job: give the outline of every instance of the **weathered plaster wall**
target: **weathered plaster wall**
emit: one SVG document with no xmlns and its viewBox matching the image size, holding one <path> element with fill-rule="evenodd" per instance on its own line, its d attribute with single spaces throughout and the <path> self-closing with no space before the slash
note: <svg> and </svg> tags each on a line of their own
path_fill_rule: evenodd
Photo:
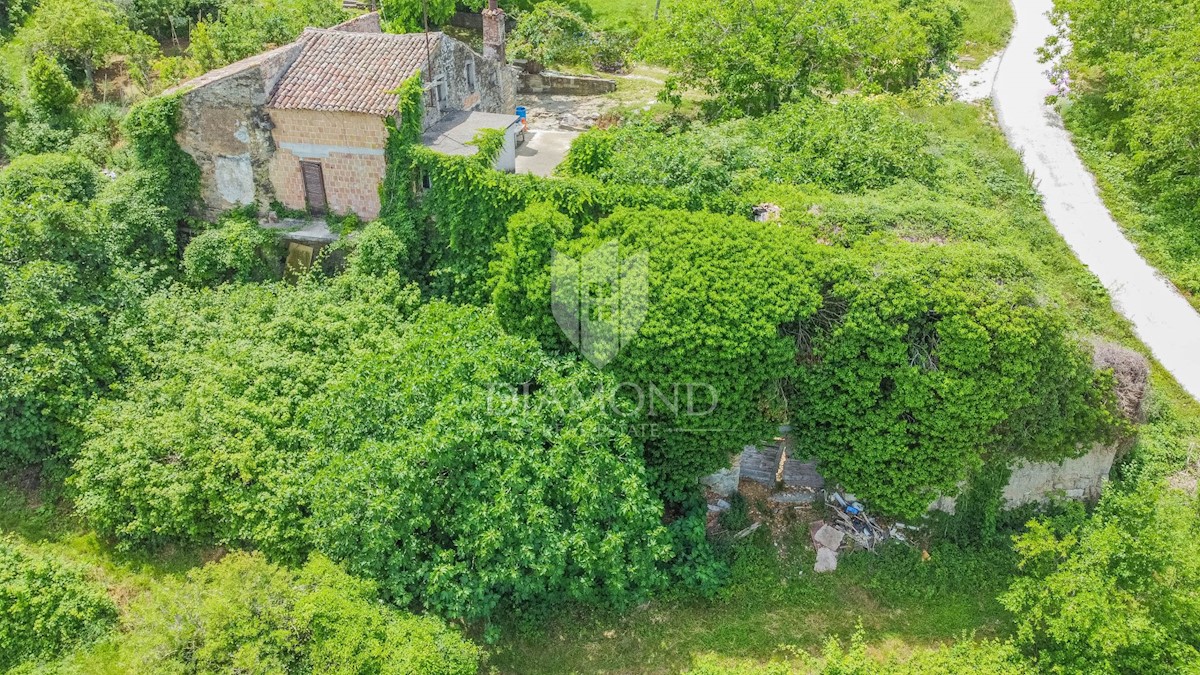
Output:
<svg viewBox="0 0 1200 675">
<path fill-rule="evenodd" d="M 211 217 L 230 208 L 255 203 L 265 209 L 272 199 L 272 189 L 268 167 L 274 148 L 271 133 L 271 122 L 263 111 L 268 95 L 282 73 L 298 54 L 299 45 L 289 45 L 237 65 L 236 69 L 227 68 L 214 71 L 186 85 L 181 102 L 182 123 L 177 139 L 181 147 L 193 157 L 201 169 L 201 187 L 206 216 Z"/>
<path fill-rule="evenodd" d="M 300 160 L 321 163 L 329 211 L 336 214 L 355 213 L 365 219 L 377 218 L 380 210 L 378 186 L 383 180 L 386 168 L 384 155 L 387 133 L 383 118 L 361 113 L 270 109 L 269 113 L 274 125 L 274 137 L 277 148 L 270 162 L 270 177 L 277 199 L 290 209 L 306 209 Z"/>
</svg>

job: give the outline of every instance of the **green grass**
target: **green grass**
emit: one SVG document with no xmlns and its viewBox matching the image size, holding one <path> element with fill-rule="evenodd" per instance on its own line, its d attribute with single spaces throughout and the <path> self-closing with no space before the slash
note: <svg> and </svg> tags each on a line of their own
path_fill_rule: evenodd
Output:
<svg viewBox="0 0 1200 675">
<path fill-rule="evenodd" d="M 1097 99 L 1085 96 L 1064 105 L 1064 120 L 1083 162 L 1096 178 L 1101 196 L 1114 219 L 1148 262 L 1165 275 L 1194 307 L 1200 310 L 1200 240 L 1194 219 L 1188 214 L 1181 216 L 1164 212 L 1141 196 L 1133 179 L 1129 160 L 1125 155 L 1105 150 L 1104 138 L 1107 128 L 1116 121 L 1106 117 L 1103 104 Z"/>
<path fill-rule="evenodd" d="M 960 0 L 964 13 L 964 36 L 965 46 L 960 57 L 965 68 L 975 67 L 1004 48 L 1012 31 L 1014 16 L 1010 0 Z"/>
<path fill-rule="evenodd" d="M 582 4 L 589 7 L 597 21 L 611 21 L 630 20 L 634 21 L 649 20 L 654 16 L 655 0 L 581 0 Z"/>
<path fill-rule="evenodd" d="M 625 613 L 570 612 L 539 628 L 507 628 L 488 662 L 502 673 L 630 672 L 653 673 L 681 672 L 702 657 L 752 663 L 784 658 L 799 650 L 815 655 L 831 636 L 846 642 L 861 625 L 870 651 L 879 656 L 904 656 L 916 649 L 947 643 L 975 630 L 979 637 L 1007 634 L 1009 623 L 994 596 L 1007 585 L 1013 563 L 1005 551 L 965 552 L 953 547 L 936 548 L 930 561 L 921 563 L 919 551 L 899 545 L 879 554 L 844 554 L 836 574 L 813 574 L 814 553 L 793 538 L 788 547 L 794 554 L 779 556 L 764 527 L 752 542 L 737 550 L 732 580 L 714 600 L 686 599 L 655 601 Z"/>
</svg>

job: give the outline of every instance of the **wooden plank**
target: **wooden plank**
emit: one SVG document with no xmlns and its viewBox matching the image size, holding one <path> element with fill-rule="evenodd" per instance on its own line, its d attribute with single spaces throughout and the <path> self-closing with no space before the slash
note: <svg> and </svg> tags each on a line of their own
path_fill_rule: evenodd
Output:
<svg viewBox="0 0 1200 675">
<path fill-rule="evenodd" d="M 318 162 L 300 161 L 306 199 L 310 212 L 320 215 L 327 212 L 327 202 L 322 167 Z"/>
</svg>

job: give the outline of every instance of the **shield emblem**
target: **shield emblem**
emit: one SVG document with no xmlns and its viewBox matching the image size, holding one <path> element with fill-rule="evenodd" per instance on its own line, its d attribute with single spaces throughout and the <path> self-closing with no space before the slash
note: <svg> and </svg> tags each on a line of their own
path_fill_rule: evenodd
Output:
<svg viewBox="0 0 1200 675">
<path fill-rule="evenodd" d="M 648 254 L 644 249 L 625 254 L 616 240 L 610 240 L 579 260 L 557 251 L 553 252 L 551 268 L 551 289 L 552 311 L 558 325 L 574 346 L 597 368 L 603 368 L 636 336 L 645 318 L 648 305 Z"/>
</svg>

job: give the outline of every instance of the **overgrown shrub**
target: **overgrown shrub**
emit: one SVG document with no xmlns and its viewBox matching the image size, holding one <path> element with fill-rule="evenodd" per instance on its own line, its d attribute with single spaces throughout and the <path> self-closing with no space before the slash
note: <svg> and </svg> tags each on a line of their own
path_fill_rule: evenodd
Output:
<svg viewBox="0 0 1200 675">
<path fill-rule="evenodd" d="M 1151 483 L 1145 483 L 1126 493 L 1109 487 L 1093 517 L 1080 528 L 1063 532 L 1044 521 L 1036 521 L 1015 541 L 1023 574 L 1001 599 L 1014 616 L 1017 627 L 1016 643 L 1032 655 L 1043 672 L 1070 674 L 1181 673 L 1200 661 L 1200 606 L 1194 592 L 1200 582 L 1200 524 L 1195 497 Z"/>
<path fill-rule="evenodd" d="M 669 550 L 661 523 L 664 507 L 649 491 L 638 452 L 609 404 L 613 384 L 582 366 L 549 358 L 531 341 L 505 336 L 486 311 L 434 304 L 406 320 L 418 296 L 400 289 L 396 273 L 380 277 L 350 273 L 326 282 L 306 278 L 297 285 L 245 285 L 198 291 L 177 290 L 150 300 L 142 330 L 125 338 L 131 349 L 143 351 L 140 374 L 126 383 L 123 398 L 99 408 L 76 467 L 77 506 L 93 525 L 126 545 L 198 542 L 253 546 L 280 560 L 295 560 L 314 549 L 346 564 L 354 574 L 377 580 L 385 594 L 401 604 L 415 603 L 448 616 L 484 618 L 500 610 L 543 610 L 555 603 L 623 604 L 638 599 L 660 585 Z"/>
<path fill-rule="evenodd" d="M 810 316 L 818 303 L 803 245 L 773 225 L 752 223 L 736 218 L 695 212 L 621 209 L 574 240 L 562 243 L 561 252 L 580 260 L 614 239 L 625 257 L 646 252 L 648 271 L 645 320 L 607 367 L 619 381 L 632 385 L 631 417 L 646 425 L 642 440 L 647 464 L 663 496 L 681 502 L 696 491 L 696 479 L 727 464 L 731 452 L 769 436 L 785 417 L 785 403 L 778 396 L 778 382 L 794 359 L 795 346 L 778 328 Z M 548 319 L 550 278 L 548 246 L 554 243 L 551 231 L 535 232 L 517 245 L 504 247 L 499 268 L 511 273 L 497 288 L 502 323 L 515 330 L 531 330 L 543 337 L 556 335 Z M 526 223 L 545 229 L 555 218 L 539 207 L 512 219 L 516 238 Z M 566 344 L 560 335 L 549 347 Z M 540 309 L 541 317 L 527 314 Z"/>
<path fill-rule="evenodd" d="M 99 408 L 90 420 L 89 438 L 76 463 L 77 507 L 99 531 L 119 538 L 123 545 L 160 545 L 175 541 L 247 543 L 277 558 L 295 561 L 306 548 L 301 511 L 305 490 L 300 465 L 307 447 L 300 408 L 356 348 L 372 350 L 377 340 L 392 340 L 418 299 L 393 276 L 344 275 L 327 286 L 306 280 L 295 286 L 280 283 L 228 285 L 213 290 L 179 287 L 147 299 L 139 321 L 122 336 L 123 349 L 138 362 L 122 397 Z"/>
<path fill-rule="evenodd" d="M 819 457 L 826 478 L 852 487 L 855 494 L 883 512 L 906 516 L 919 515 L 939 493 L 955 493 L 955 484 L 981 463 L 984 449 L 1001 458 L 1055 459 L 1080 453 L 1090 441 L 1108 438 L 1117 425 L 1111 381 L 1092 370 L 1090 352 L 1068 336 L 1060 314 L 1040 304 L 1027 273 L 1017 259 L 976 247 L 904 246 L 876 236 L 851 249 L 849 256 L 822 270 L 823 306 L 811 319 L 796 324 L 794 336 L 799 362 L 790 396 L 796 442 Z"/>
<path fill-rule="evenodd" d="M 590 63 L 595 49 L 595 41 L 592 28 L 584 18 L 567 7 L 552 0 L 547 0 L 536 5 L 531 11 L 520 13 L 517 26 L 510 37 L 510 47 L 512 58 L 529 59 L 548 66 L 566 66 Z"/>
<path fill-rule="evenodd" d="M 192 283 L 211 286 L 231 282 L 265 281 L 279 278 L 282 273 L 280 245 L 277 232 L 259 226 L 257 222 L 234 217 L 196 236 L 184 250 L 183 265 L 185 276 Z"/>
<path fill-rule="evenodd" d="M 347 673 L 473 675 L 478 669 L 480 650 L 436 618 L 418 617 L 379 604 L 373 583 L 353 578 L 323 556 L 314 556 L 297 571 L 269 564 L 260 554 L 235 553 L 188 574 L 186 582 L 172 584 L 132 609 L 131 632 L 121 638 L 120 663 L 129 672 L 179 672 L 211 674 L 235 672 L 308 673 Z"/>
<path fill-rule="evenodd" d="M 200 169 L 193 159 L 178 145 L 175 136 L 179 129 L 179 112 L 180 96 L 157 96 L 133 106 L 121 124 L 121 129 L 129 143 L 138 168 L 153 174 L 153 181 L 147 181 L 146 187 L 153 188 L 152 199 L 168 208 L 173 219 L 182 219 L 200 197 Z"/>
<path fill-rule="evenodd" d="M 700 89 L 713 97 L 705 104 L 712 116 L 725 117 L 766 114 L 789 102 L 799 101 L 822 92 L 840 92 L 852 87 L 874 90 L 900 90 L 946 67 L 961 39 L 961 9 L 943 0 L 904 2 L 897 0 L 840 0 L 816 3 L 796 3 L 779 0 L 765 4 L 758 0 L 738 0 L 720 3 L 675 2 L 668 5 L 664 17 L 654 25 L 643 42 L 645 55 L 672 68 L 674 84 Z"/>
<path fill-rule="evenodd" d="M 117 618 L 117 609 L 103 587 L 90 578 L 83 569 L 51 555 L 27 548 L 8 536 L 0 536 L 0 612 L 0 670 L 7 671 L 23 662 L 52 660 L 74 647 L 86 644 L 98 638 L 111 629 Z"/>
<path fill-rule="evenodd" d="M 77 156 L 61 154 L 44 154 L 40 155 L 24 155 L 15 159 L 0 172 L 0 198 L 16 203 L 32 200 L 35 196 L 48 197 L 85 204 L 95 196 L 100 180 L 98 169 L 89 161 Z"/>
<path fill-rule="evenodd" d="M 203 70 L 211 70 L 262 52 L 268 48 L 292 42 L 307 27 L 328 27 L 342 22 L 351 16 L 338 3 L 328 0 L 254 0 L 245 2 L 225 3 L 214 21 L 201 21 L 192 29 L 189 53 L 198 63 Z M 385 2 L 385 12 L 390 2 Z"/>
<path fill-rule="evenodd" d="M 85 414 L 97 389 L 114 380 L 118 355 L 112 352 L 108 327 L 122 306 L 137 298 L 136 284 L 116 271 L 104 231 L 86 206 L 39 194 L 24 202 L 0 200 L 0 465 L 28 464 L 71 452 L 78 438 L 77 424 Z"/>
<path fill-rule="evenodd" d="M 614 383 L 584 366 L 550 360 L 533 342 L 504 335 L 486 311 L 434 303 L 423 308 L 401 338 L 370 353 L 360 353 L 305 409 L 321 451 L 310 454 L 311 496 L 308 529 L 316 546 L 357 574 L 378 580 L 393 600 L 405 604 L 414 601 L 443 615 L 479 619 L 503 609 L 535 613 L 563 603 L 622 605 L 641 598 L 663 583 L 658 567 L 668 560 L 661 502 L 649 492 L 640 456 L 610 402 Z"/>
<path fill-rule="evenodd" d="M 559 172 L 564 175 L 591 175 L 605 182 L 650 187 L 665 187 L 687 196 L 689 207 L 728 212 L 742 205 L 739 195 L 770 185 L 814 185 L 844 193 L 884 188 L 903 180 L 934 184 L 936 162 L 927 147 L 931 141 L 925 127 L 909 118 L 891 98 L 851 96 L 832 102 L 809 102 L 789 105 L 759 120 L 738 120 L 710 126 L 698 124 L 680 132 L 648 123 L 627 124 L 612 130 L 593 130 L 577 138 Z"/>
</svg>

